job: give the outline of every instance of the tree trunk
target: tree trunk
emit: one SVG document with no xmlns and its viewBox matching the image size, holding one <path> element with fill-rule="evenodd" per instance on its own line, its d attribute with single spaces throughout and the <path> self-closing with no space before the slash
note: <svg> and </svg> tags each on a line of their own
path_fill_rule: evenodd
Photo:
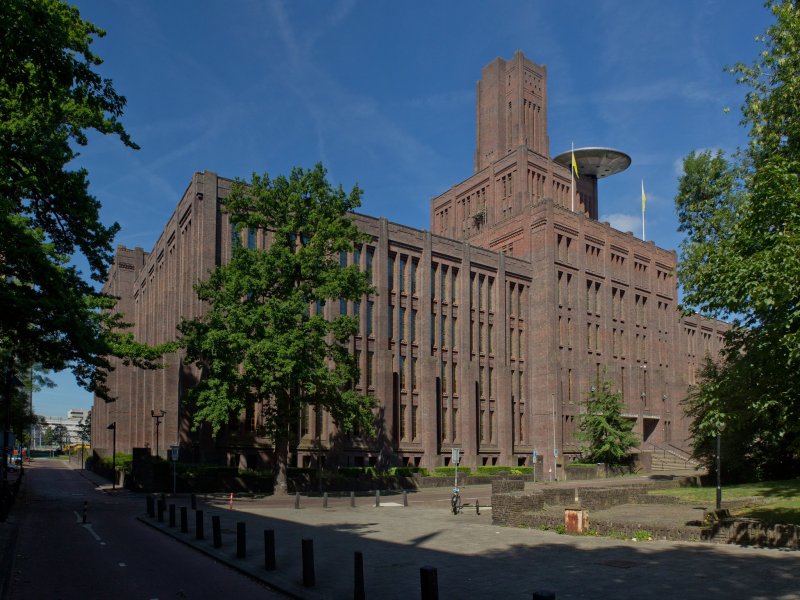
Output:
<svg viewBox="0 0 800 600">
<path fill-rule="evenodd" d="M 281 436 L 275 440 L 275 472 L 274 495 L 287 495 L 288 491 L 287 469 L 288 465 L 289 441 L 287 437 Z"/>
</svg>

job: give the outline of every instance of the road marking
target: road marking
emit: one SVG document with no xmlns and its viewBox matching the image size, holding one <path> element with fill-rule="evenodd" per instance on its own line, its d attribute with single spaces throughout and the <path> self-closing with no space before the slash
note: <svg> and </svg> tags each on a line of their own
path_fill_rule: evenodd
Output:
<svg viewBox="0 0 800 600">
<path fill-rule="evenodd" d="M 96 540 L 96 541 L 100 542 L 101 540 L 100 536 L 95 532 L 94 531 L 91 524 L 83 524 L 83 527 L 90 532 L 90 533 Z"/>
<path fill-rule="evenodd" d="M 81 524 L 82 518 L 78 512 L 79 511 L 73 511 L 76 517 L 76 522 Z"/>
<path fill-rule="evenodd" d="M 124 567 L 128 566 L 125 564 L 127 563 L 121 562 L 119 563 L 118 563 L 120 567 Z"/>
</svg>

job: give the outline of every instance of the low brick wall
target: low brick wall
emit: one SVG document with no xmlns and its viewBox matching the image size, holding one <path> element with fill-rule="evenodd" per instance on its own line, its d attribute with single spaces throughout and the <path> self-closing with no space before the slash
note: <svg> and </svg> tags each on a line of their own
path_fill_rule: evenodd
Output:
<svg viewBox="0 0 800 600">
<path fill-rule="evenodd" d="M 574 488 L 545 488 L 526 493 L 519 486 L 519 482 L 496 481 L 492 487 L 492 522 L 497 525 L 520 526 L 528 526 L 541 520 L 542 515 L 532 515 L 536 511 L 541 511 L 544 506 L 563 507 L 580 507 L 591 511 L 602 510 L 624 504 L 642 504 L 657 503 L 662 499 L 647 496 L 647 486 L 642 484 L 607 488 L 578 487 Z M 672 503 L 678 500 L 670 497 L 663 503 Z"/>
<path fill-rule="evenodd" d="M 579 466 L 567 465 L 564 468 L 565 478 L 569 481 L 580 481 L 606 478 L 606 471 L 604 465 L 592 465 L 594 466 L 583 465 Z"/>
<path fill-rule="evenodd" d="M 494 479 L 491 484 L 491 491 L 492 495 L 497 494 L 519 491 L 524 491 L 524 481 L 507 479 Z"/>
<path fill-rule="evenodd" d="M 754 519 L 725 519 L 703 530 L 703 539 L 711 542 L 778 548 L 786 548 L 794 550 L 800 549 L 800 526 L 789 524 L 780 524 L 770 525 Z"/>
<path fill-rule="evenodd" d="M 544 507 L 543 494 L 536 492 L 527 493 L 523 492 L 510 492 L 506 493 L 492 494 L 492 523 L 497 524 L 518 527 L 532 527 L 536 511 L 541 511 Z"/>
</svg>

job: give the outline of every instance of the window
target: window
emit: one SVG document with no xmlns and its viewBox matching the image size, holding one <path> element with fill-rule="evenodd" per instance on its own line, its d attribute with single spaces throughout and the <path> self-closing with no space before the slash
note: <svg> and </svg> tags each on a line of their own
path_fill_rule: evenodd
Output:
<svg viewBox="0 0 800 600">
<path fill-rule="evenodd" d="M 418 260 L 413 258 L 411 262 L 410 273 L 410 280 L 411 294 L 416 296 L 417 290 L 417 276 Z"/>
<path fill-rule="evenodd" d="M 401 293 L 405 292 L 405 281 L 406 257 L 403 255 L 401 255 L 399 261 L 399 290 Z"/>
<path fill-rule="evenodd" d="M 374 285 L 373 263 L 374 255 L 374 248 L 368 246 L 366 254 L 366 269 L 369 274 L 370 283 Z"/>
<path fill-rule="evenodd" d="M 398 324 L 399 336 L 398 336 L 401 341 L 405 340 L 405 308 L 401 306 L 399 309 L 399 322 Z"/>
<path fill-rule="evenodd" d="M 257 230 L 254 228 L 248 228 L 248 235 L 247 246 L 250 251 L 256 249 L 257 234 Z"/>
<path fill-rule="evenodd" d="M 388 269 L 388 288 L 390 292 L 394 290 L 394 264 L 395 260 L 393 254 L 390 254 L 388 258 L 387 271 Z"/>
<path fill-rule="evenodd" d="M 368 301 L 367 306 L 367 336 L 373 336 L 373 326 L 374 301 Z"/>
<path fill-rule="evenodd" d="M 411 308 L 410 316 L 410 320 L 409 327 L 410 331 L 409 336 L 409 341 L 413 344 L 416 340 L 416 334 L 417 310 Z"/>
</svg>

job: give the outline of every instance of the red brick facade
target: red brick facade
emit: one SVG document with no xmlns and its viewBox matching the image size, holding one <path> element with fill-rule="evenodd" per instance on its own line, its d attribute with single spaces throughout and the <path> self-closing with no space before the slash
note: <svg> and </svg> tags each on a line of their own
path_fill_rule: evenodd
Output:
<svg viewBox="0 0 800 600">
<path fill-rule="evenodd" d="M 717 354 L 725 324 L 697 317 L 681 319 L 677 310 L 676 254 L 598 222 L 597 179 L 578 179 L 573 213 L 570 170 L 549 160 L 546 111 L 546 70 L 518 54 L 509 62 L 497 59 L 485 68 L 477 90 L 478 118 L 474 175 L 431 202 L 431 233 L 362 215 L 353 216 L 372 240 L 346 257 L 372 272 L 378 294 L 347 305 L 329 301 L 324 311 L 359 313 L 361 332 L 352 343 L 361 368 L 360 389 L 378 398 L 375 439 L 349 439 L 339 435 L 328 416 L 310 409 L 298 425 L 297 464 L 312 464 L 323 450 L 328 465 L 448 464 L 451 447 L 461 448 L 464 464 L 529 465 L 534 448 L 551 469 L 554 446 L 569 459 L 580 451 L 574 437 L 583 400 L 600 378 L 609 377 L 622 392 L 629 417 L 635 420 L 643 451 L 656 444 L 687 447 L 688 429 L 680 404 L 705 353 Z M 138 340 L 155 343 L 174 339 L 180 317 L 194 317 L 203 310 L 191 286 L 231 254 L 231 226 L 220 207 L 231 182 L 206 171 L 196 174 L 151 253 L 120 247 L 105 290 L 117 296 Z M 162 455 L 170 444 L 179 443 L 184 459 L 224 459 L 233 464 L 258 466 L 268 458 L 269 440 L 260 436 L 259 407 L 233 420 L 218 439 L 190 430 L 190 411 L 183 402 L 196 372 L 170 355 L 163 370 L 147 372 L 120 366 L 109 379 L 116 402 L 95 401 L 93 445 L 110 451 L 109 423 L 117 422 L 117 450 L 156 445 L 152 411 L 166 411 L 157 443 Z M 241 242 L 264 248 L 270 241 L 262 232 L 246 232 Z"/>
</svg>

